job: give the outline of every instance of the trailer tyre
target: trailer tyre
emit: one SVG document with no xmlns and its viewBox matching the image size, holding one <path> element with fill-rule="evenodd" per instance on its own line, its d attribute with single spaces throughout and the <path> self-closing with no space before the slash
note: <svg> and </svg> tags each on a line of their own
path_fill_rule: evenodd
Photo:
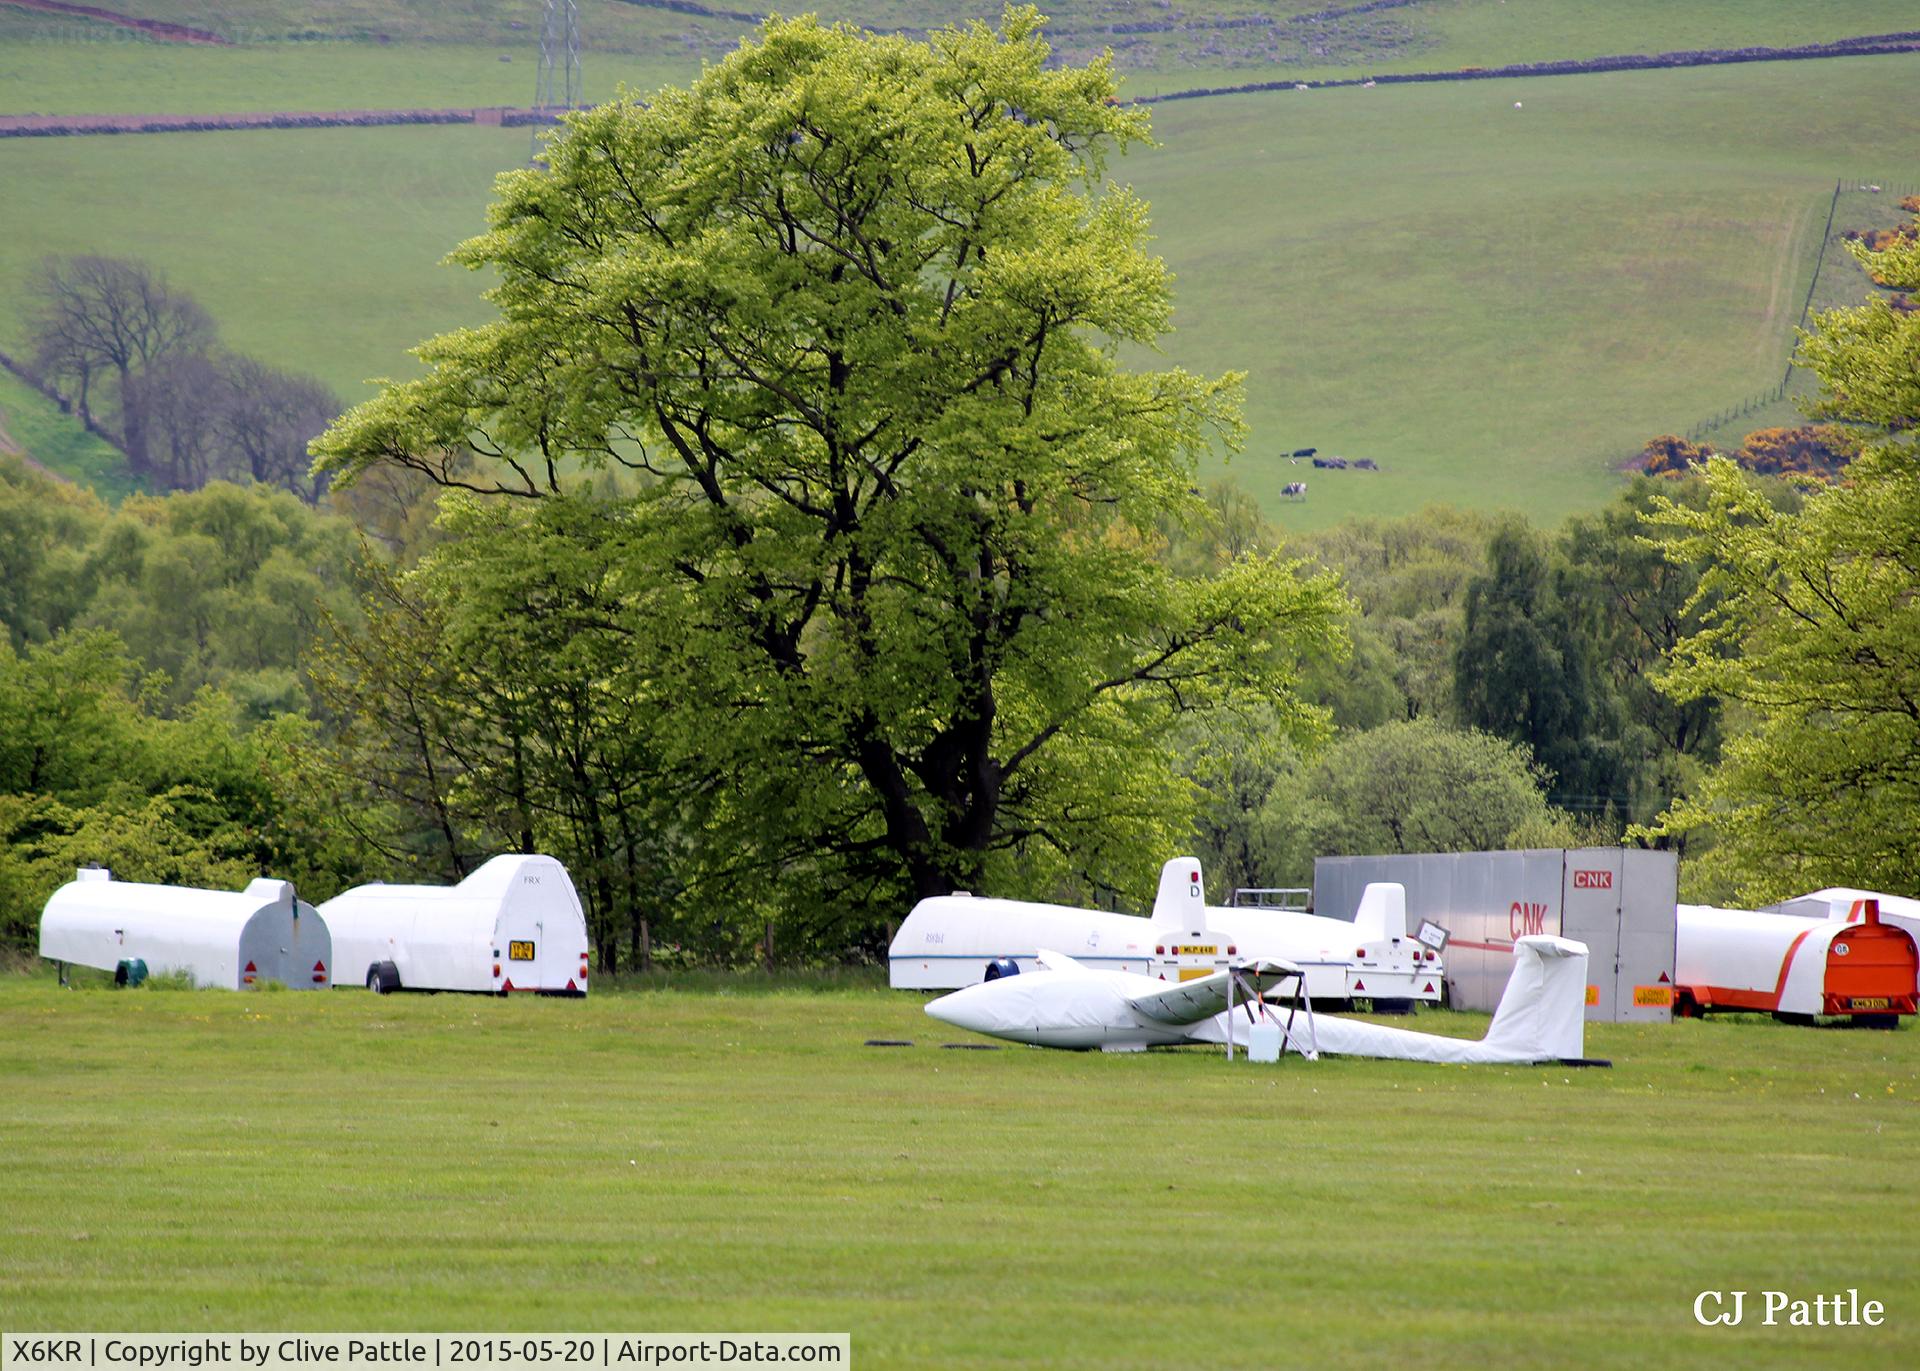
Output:
<svg viewBox="0 0 1920 1371">
<path fill-rule="evenodd" d="M 400 980 L 397 968 L 391 961 L 375 963 L 369 967 L 366 980 L 367 989 L 376 994 L 392 993 L 400 988 Z"/>
</svg>

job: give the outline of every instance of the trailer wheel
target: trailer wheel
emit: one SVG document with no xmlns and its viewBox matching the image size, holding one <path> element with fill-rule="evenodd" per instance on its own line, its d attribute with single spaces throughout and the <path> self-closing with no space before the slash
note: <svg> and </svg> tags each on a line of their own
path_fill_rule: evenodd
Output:
<svg viewBox="0 0 1920 1371">
<path fill-rule="evenodd" d="M 367 989 L 376 994 L 387 994 L 400 989 L 400 981 L 397 968 L 392 962 L 378 962 L 370 966 L 367 973 L 366 984 Z"/>
</svg>

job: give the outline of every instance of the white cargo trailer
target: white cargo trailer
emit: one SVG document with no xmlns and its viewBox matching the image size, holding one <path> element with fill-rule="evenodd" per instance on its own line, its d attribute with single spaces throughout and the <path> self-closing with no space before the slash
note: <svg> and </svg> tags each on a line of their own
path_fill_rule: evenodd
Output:
<svg viewBox="0 0 1920 1371">
<path fill-rule="evenodd" d="M 122 964 L 144 963 L 149 974 L 186 973 L 198 987 L 246 989 L 271 981 L 300 990 L 327 988 L 334 963 L 328 927 L 313 906 L 299 900 L 291 883 L 261 877 L 237 892 L 115 881 L 105 868 L 82 869 L 47 901 L 41 920 L 40 953 L 50 961 L 114 971 Z"/>
<path fill-rule="evenodd" d="M 1150 974 L 1154 958 L 1154 928 L 1149 920 L 1134 916 L 1029 902 L 979 897 L 958 893 L 920 900 L 900 926 L 889 948 L 890 985 L 897 989 L 954 989 L 982 982 L 993 962 L 1011 960 L 1022 973 L 1035 970 L 1040 949 L 1055 950 L 1096 968 Z"/>
<path fill-rule="evenodd" d="M 1021 972 L 1034 970 L 1041 950 L 1059 952 L 1095 969 L 1125 971 L 1175 982 L 1210 975 L 1232 963 L 1274 957 L 1303 965 L 1309 994 L 1318 1002 L 1439 1001 L 1442 964 L 1407 934 L 1403 892 L 1391 885 L 1357 894 L 1357 918 L 1331 919 L 1278 908 L 1232 908 L 1204 906 L 1202 867 L 1196 859 L 1184 856 L 1165 864 L 1152 918 L 1046 904 L 957 894 L 920 900 L 899 928 L 889 948 L 890 985 L 900 989 L 956 989 L 982 982 L 995 964 L 1013 963 Z"/>
<path fill-rule="evenodd" d="M 1406 917 L 1413 927 L 1429 921 L 1446 931 L 1446 982 L 1452 1006 L 1489 1013 L 1496 1008 L 1513 968 L 1513 947 L 1520 937 L 1545 934 L 1575 940 L 1589 947 L 1588 1021 L 1668 1021 L 1672 1014 L 1678 860 L 1673 853 L 1629 848 L 1587 848 L 1465 853 L 1327 857 L 1315 860 L 1315 907 L 1351 908 L 1365 884 L 1396 881 L 1406 889 Z"/>
<path fill-rule="evenodd" d="M 1370 999 L 1377 1008 L 1389 1003 L 1405 1006 L 1440 1003 L 1445 972 L 1441 951 L 1422 944 L 1408 933 L 1405 888 L 1391 881 L 1365 885 L 1359 892 L 1356 906 L 1344 906 L 1336 917 L 1269 905 L 1245 904 L 1207 908 L 1208 925 L 1229 934 L 1244 955 L 1281 958 L 1305 970 L 1307 992 L 1318 1005 Z"/>
<path fill-rule="evenodd" d="M 379 992 L 417 990 L 584 995 L 587 991 L 589 945 L 582 907 L 564 864 L 548 856 L 508 854 L 494 857 L 454 886 L 371 884 L 350 889 L 319 907 L 332 932 L 341 977 Z"/>
</svg>

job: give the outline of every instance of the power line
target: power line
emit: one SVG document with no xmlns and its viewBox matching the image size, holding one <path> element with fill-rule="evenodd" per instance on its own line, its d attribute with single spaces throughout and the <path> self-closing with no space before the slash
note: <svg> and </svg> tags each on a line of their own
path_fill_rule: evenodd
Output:
<svg viewBox="0 0 1920 1371">
<path fill-rule="evenodd" d="M 546 0 L 540 39 L 540 54 L 534 109 L 545 115 L 576 108 L 583 98 L 583 85 L 581 76 L 579 19 L 576 0 Z M 537 121 L 531 139 L 531 156 L 539 161 L 542 150 L 540 133 L 546 121 Z"/>
</svg>

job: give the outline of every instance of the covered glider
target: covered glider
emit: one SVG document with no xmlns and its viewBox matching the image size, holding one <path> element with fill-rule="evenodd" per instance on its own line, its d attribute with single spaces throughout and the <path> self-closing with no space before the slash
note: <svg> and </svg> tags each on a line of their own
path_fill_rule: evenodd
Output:
<svg viewBox="0 0 1920 1371">
<path fill-rule="evenodd" d="M 123 964 L 144 963 L 148 973 L 186 973 L 198 987 L 245 989 L 273 980 L 292 989 L 321 989 L 330 984 L 333 956 L 328 927 L 312 906 L 298 899 L 291 883 L 261 877 L 237 892 L 114 881 L 107 869 L 82 869 L 49 899 L 41 919 L 40 952 L 48 960 L 115 971 Z"/>
<path fill-rule="evenodd" d="M 1256 1021 L 1284 1018 L 1282 1049 L 1289 1044 L 1309 1056 L 1325 1053 L 1457 1064 L 1582 1061 L 1587 947 L 1571 940 L 1541 935 L 1516 941 L 1513 971 L 1484 1040 L 1473 1042 L 1330 1016 L 1279 1012 L 1263 1001 L 1268 992 L 1291 982 L 1297 991 L 1304 969 L 1275 959 L 1260 959 L 1185 982 L 1169 982 L 1131 972 L 1090 969 L 1058 953 L 1042 952 L 1039 972 L 999 978 L 936 999 L 925 1006 L 929 1016 L 960 1028 L 1035 1046 L 1126 1051 L 1188 1043 L 1250 1043 Z M 1233 1009 L 1235 988 L 1242 992 L 1241 1006 Z"/>
<path fill-rule="evenodd" d="M 1851 1016 L 1891 1027 L 1901 1014 L 1915 1014 L 1918 952 L 1913 935 L 1880 919 L 1876 901 L 1866 900 L 1857 923 L 1836 919 L 1817 921 L 1793 915 L 1685 904 L 1677 907 L 1676 1012 L 1687 1016 L 1715 1010 L 1761 1011 L 1803 1020 L 1819 1015 Z"/>
<path fill-rule="evenodd" d="M 455 886 L 371 884 L 350 889 L 319 907 L 332 932 L 341 976 L 381 993 L 405 989 L 509 994 L 523 992 L 584 995 L 587 991 L 588 941 L 582 908 L 565 866 L 547 855 L 495 856 Z"/>
</svg>

